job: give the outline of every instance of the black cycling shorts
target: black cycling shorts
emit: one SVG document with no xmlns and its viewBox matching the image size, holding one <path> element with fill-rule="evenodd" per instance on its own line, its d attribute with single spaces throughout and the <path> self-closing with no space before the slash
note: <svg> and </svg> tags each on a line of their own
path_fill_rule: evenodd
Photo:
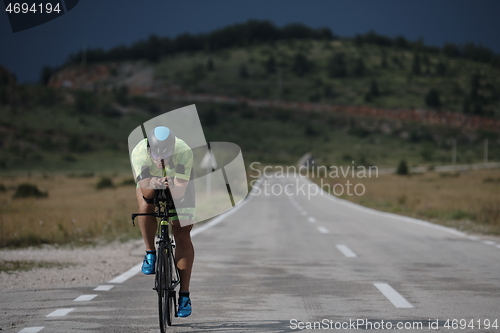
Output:
<svg viewBox="0 0 500 333">
<path fill-rule="evenodd" d="M 143 196 L 143 198 L 147 204 L 154 204 L 154 198 L 148 199 Z"/>
</svg>

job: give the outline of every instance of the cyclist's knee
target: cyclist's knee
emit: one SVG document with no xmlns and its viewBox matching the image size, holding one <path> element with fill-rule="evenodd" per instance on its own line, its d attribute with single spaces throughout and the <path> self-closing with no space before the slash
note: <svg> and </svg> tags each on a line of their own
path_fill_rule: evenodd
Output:
<svg viewBox="0 0 500 333">
<path fill-rule="evenodd" d="M 155 206 L 153 204 L 149 204 L 145 201 L 143 199 L 141 203 L 141 201 L 139 201 L 139 213 L 150 213 L 154 212 L 154 210 Z"/>
<path fill-rule="evenodd" d="M 140 188 L 137 188 L 136 191 L 136 197 L 139 208 L 139 213 L 150 213 L 154 212 L 154 205 L 152 204 L 148 204 L 145 200 L 143 196 L 143 194 Z"/>
</svg>

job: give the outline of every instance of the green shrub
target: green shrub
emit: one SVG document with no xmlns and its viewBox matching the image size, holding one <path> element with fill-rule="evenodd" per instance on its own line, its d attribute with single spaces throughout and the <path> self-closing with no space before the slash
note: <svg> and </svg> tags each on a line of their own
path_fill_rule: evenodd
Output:
<svg viewBox="0 0 500 333">
<path fill-rule="evenodd" d="M 476 215 L 470 212 L 465 211 L 461 210 L 454 210 L 456 211 L 452 211 L 449 215 L 449 218 L 455 220 L 466 220 L 464 219 L 474 220 L 476 217 Z"/>
<path fill-rule="evenodd" d="M 0 192 L 6 192 L 6 188 L 4 184 L 0 184 Z"/>
<path fill-rule="evenodd" d="M 425 97 L 425 102 L 427 106 L 431 107 L 435 107 L 437 108 L 441 106 L 440 98 L 439 93 L 438 91 L 434 89 L 430 89 L 426 96 Z"/>
<path fill-rule="evenodd" d="M 68 154 L 64 154 L 66 155 L 61 156 L 61 158 L 63 161 L 73 163 L 77 161 L 76 157 L 73 157 L 75 156 Z"/>
<path fill-rule="evenodd" d="M 48 192 L 43 192 L 38 189 L 37 186 L 25 183 L 20 185 L 16 188 L 16 192 L 13 196 L 14 199 L 19 198 L 33 197 L 38 198 L 43 198 L 48 196 Z"/>
<path fill-rule="evenodd" d="M 460 173 L 458 172 L 452 172 L 448 173 L 441 173 L 439 174 L 441 178 L 456 178 L 460 176 Z"/>
<path fill-rule="evenodd" d="M 492 177 L 486 177 L 488 178 L 484 178 L 483 181 L 485 183 L 500 183 L 500 177 L 496 178 Z M 2 184 L 1 186 L 0 184 L 0 192 L 1 190 Z"/>
<path fill-rule="evenodd" d="M 98 183 L 96 185 L 96 189 L 98 190 L 108 188 L 114 188 L 114 185 L 112 181 L 109 177 L 102 177 Z"/>
<path fill-rule="evenodd" d="M 408 175 L 409 173 L 409 169 L 407 164 L 405 160 L 401 160 L 397 168 L 396 173 L 396 174 L 401 175 Z"/>
</svg>

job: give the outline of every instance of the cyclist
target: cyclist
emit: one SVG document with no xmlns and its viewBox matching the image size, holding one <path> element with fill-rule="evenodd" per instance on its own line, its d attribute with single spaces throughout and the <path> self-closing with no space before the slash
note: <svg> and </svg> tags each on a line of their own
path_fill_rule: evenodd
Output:
<svg viewBox="0 0 500 333">
<path fill-rule="evenodd" d="M 153 200 L 155 193 L 155 189 L 168 187 L 174 200 L 185 198 L 188 194 L 189 183 L 193 162 L 193 153 L 187 144 L 179 138 L 175 137 L 174 133 L 166 126 L 157 126 L 148 133 L 148 137 L 140 141 L 133 150 L 131 154 L 131 162 L 137 182 L 136 195 L 139 207 L 139 213 L 153 213 L 155 208 Z M 194 249 L 191 241 L 190 232 L 193 226 L 187 221 L 179 220 L 179 216 L 172 217 L 173 223 L 172 229 L 176 245 L 175 258 L 176 264 L 179 270 L 180 280 L 180 286 L 177 316 L 186 318 L 192 312 L 189 291 L 190 280 L 194 258 Z M 145 274 L 154 274 L 156 261 L 155 238 L 157 227 L 156 218 L 151 216 L 138 216 L 138 222 L 146 249 L 146 253 L 141 270 Z M 180 213 L 190 208 L 176 209 Z M 194 213 L 194 207 L 190 212 Z"/>
</svg>

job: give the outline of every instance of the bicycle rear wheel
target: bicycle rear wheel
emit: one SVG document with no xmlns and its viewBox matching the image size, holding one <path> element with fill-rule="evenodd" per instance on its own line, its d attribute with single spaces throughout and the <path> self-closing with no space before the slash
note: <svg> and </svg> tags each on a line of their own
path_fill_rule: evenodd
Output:
<svg viewBox="0 0 500 333">
<path fill-rule="evenodd" d="M 165 294 L 164 304 L 165 310 L 165 319 L 168 326 L 172 326 L 172 316 L 174 315 L 175 307 L 174 302 L 175 298 L 175 294 L 173 276 L 173 270 L 174 260 L 171 248 L 170 247 L 170 251 L 166 250 L 165 257 L 166 257 L 165 264 L 167 287 Z"/>
</svg>

